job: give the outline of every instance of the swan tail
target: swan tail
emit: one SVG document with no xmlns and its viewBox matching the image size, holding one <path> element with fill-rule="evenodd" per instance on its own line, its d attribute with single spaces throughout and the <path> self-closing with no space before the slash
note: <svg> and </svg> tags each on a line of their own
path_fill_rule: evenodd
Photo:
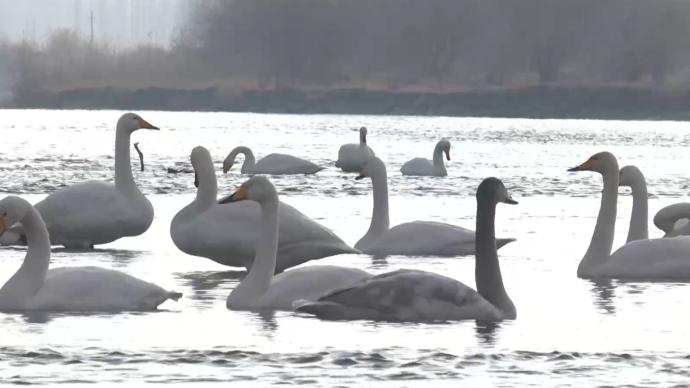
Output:
<svg viewBox="0 0 690 388">
<path fill-rule="evenodd" d="M 514 238 L 498 238 L 500 239 L 496 239 L 496 243 L 497 249 L 500 248 L 509 243 L 516 241 L 516 239 Z"/>
</svg>

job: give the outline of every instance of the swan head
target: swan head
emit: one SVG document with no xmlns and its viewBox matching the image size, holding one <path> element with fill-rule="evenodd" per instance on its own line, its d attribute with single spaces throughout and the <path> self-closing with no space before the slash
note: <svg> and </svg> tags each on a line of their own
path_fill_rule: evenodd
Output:
<svg viewBox="0 0 690 388">
<path fill-rule="evenodd" d="M 190 158 L 194 171 L 194 183 L 195 187 L 199 188 L 198 172 L 208 165 L 212 165 L 212 159 L 209 151 L 205 147 L 201 146 L 195 146 L 190 154 Z"/>
<path fill-rule="evenodd" d="M 451 146 L 450 141 L 444 138 L 438 142 L 438 146 L 442 149 L 445 154 L 447 160 L 450 161 L 450 152 Z"/>
<path fill-rule="evenodd" d="M 615 168 L 614 171 L 618 172 L 618 165 L 616 157 L 610 152 L 604 151 L 593 155 L 586 161 L 578 166 L 566 170 L 571 172 L 580 171 L 591 171 L 596 172 L 603 174 L 610 171 Z"/>
<path fill-rule="evenodd" d="M 519 203 L 513 199 L 500 179 L 493 177 L 483 179 L 479 186 L 476 193 L 476 197 L 478 201 L 488 201 L 494 204 L 501 203 L 511 204 L 513 205 Z"/>
<path fill-rule="evenodd" d="M 255 176 L 244 182 L 232 195 L 219 199 L 218 203 L 223 204 L 245 200 L 251 200 L 261 204 L 272 202 L 276 202 L 278 197 L 275 188 L 268 178 L 261 176 Z"/>
<path fill-rule="evenodd" d="M 20 221 L 21 221 L 32 206 L 28 201 L 16 196 L 8 196 L 0 200 L 0 235 L 4 234 L 7 228 Z"/>
<path fill-rule="evenodd" d="M 628 165 L 620 169 L 619 176 L 619 186 L 624 186 L 631 187 L 641 180 L 640 178 L 644 179 L 642 173 L 636 166 Z"/>
<path fill-rule="evenodd" d="M 122 128 L 128 132 L 131 133 L 139 129 L 146 129 L 159 130 L 159 128 L 149 123 L 145 120 L 139 115 L 134 113 L 127 113 L 122 115 L 119 119 L 117 123 L 117 127 L 118 129 Z"/>
<path fill-rule="evenodd" d="M 385 171 L 385 166 L 383 162 L 377 157 L 373 157 L 367 161 L 367 163 L 362 169 L 359 175 L 354 179 L 360 180 L 366 177 L 371 177 L 375 175 L 377 171 Z"/>
</svg>

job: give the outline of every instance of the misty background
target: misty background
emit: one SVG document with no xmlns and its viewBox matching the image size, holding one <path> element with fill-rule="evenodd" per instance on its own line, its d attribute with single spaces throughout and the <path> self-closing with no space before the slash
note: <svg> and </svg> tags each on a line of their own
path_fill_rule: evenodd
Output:
<svg viewBox="0 0 690 388">
<path fill-rule="evenodd" d="M 505 90 L 540 85 L 635 87 L 649 89 L 686 89 L 690 83 L 690 2 L 678 0 L 321 0 L 100 0 L 22 1 L 0 0 L 0 95 L 29 106 L 36 93 L 105 88 L 121 90 L 160 88 L 187 90 L 211 88 L 230 95 L 249 90 L 297 89 L 302 90 L 332 90 L 358 88 L 377 91 L 447 93 L 477 89 Z"/>
</svg>

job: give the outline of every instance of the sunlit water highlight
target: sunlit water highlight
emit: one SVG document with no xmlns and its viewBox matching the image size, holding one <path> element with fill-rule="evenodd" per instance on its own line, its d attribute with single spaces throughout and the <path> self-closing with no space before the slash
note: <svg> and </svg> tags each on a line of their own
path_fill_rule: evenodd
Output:
<svg viewBox="0 0 690 388">
<path fill-rule="evenodd" d="M 150 230 L 142 236 L 124 239 L 83 254 L 55 248 L 51 266 L 94 265 L 119 269 L 184 293 L 184 299 L 163 305 L 163 312 L 109 315 L 32 315 L 0 314 L 0 381 L 11 383 L 160 383 L 241 382 L 243 387 L 282 384 L 330 386 L 457 386 L 459 379 L 466 386 L 678 386 L 690 385 L 690 314 L 686 313 L 690 291 L 685 284 L 595 283 L 576 278 L 575 269 L 590 239 L 599 202 L 601 178 L 591 173 L 568 173 L 564 171 L 602 149 L 615 152 L 621 165 L 637 164 L 647 176 L 652 216 L 660 207 L 687 199 L 690 134 L 687 123 L 408 117 L 265 115 L 257 114 L 138 112 L 163 129 L 159 132 L 138 131 L 133 137 L 145 153 L 146 170 L 140 173 L 135 151 L 131 154 L 136 180 L 153 203 L 157 214 Z M 168 174 L 167 167 L 190 168 L 189 153 L 195 144 L 209 147 L 218 168 L 220 193 L 229 193 L 246 178 L 235 171 L 223 176 L 219 169 L 224 156 L 236 145 L 249 145 L 258 157 L 273 152 L 292 153 L 328 167 L 315 176 L 272 177 L 282 199 L 327 226 L 352 245 L 366 230 L 371 212 L 370 180 L 357 181 L 332 167 L 340 144 L 358 141 L 357 128 L 365 124 L 369 130 L 369 144 L 388 165 L 392 224 L 418 219 L 445 221 L 474 228 L 475 188 L 484 176 L 501 177 L 520 204 L 498 207 L 497 235 L 518 238 L 500 251 L 504 281 L 519 313 L 516 321 L 490 325 L 473 322 L 438 324 L 401 324 L 362 322 L 323 322 L 304 315 L 282 312 L 267 316 L 225 310 L 224 299 L 244 273 L 178 252 L 169 237 L 169 219 L 194 197 L 193 173 Z M 114 124 L 121 111 L 10 111 L 1 111 L 0 191 L 24 196 L 34 203 L 61 186 L 89 179 L 108 179 L 112 176 Z M 376 273 L 401 268 L 416 268 L 443 273 L 474 286 L 474 258 L 390 258 L 378 261 L 364 255 L 340 255 L 321 262 L 359 267 Z M 453 142 L 447 178 L 404 178 L 398 171 L 404 161 L 417 156 L 430 157 L 435 143 L 443 135 Z M 631 203 L 628 189 L 621 189 L 615 247 L 625 241 Z M 0 251 L 0 283 L 17 269 L 25 251 L 4 247 Z M 650 226 L 653 237 L 662 234 Z"/>
</svg>

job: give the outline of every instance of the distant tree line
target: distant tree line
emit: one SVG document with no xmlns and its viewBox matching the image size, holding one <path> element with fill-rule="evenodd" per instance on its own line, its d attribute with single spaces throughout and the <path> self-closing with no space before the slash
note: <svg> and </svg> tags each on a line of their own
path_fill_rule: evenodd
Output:
<svg viewBox="0 0 690 388">
<path fill-rule="evenodd" d="M 364 88 L 382 90 L 454 91 L 469 88 L 505 88 L 544 84 L 593 85 L 631 85 L 684 87 L 690 84 L 690 2 L 681 0 L 277 0 L 210 0 L 201 7 L 170 48 L 146 46 L 117 51 L 105 46 L 93 45 L 70 30 L 56 32 L 43 46 L 29 42 L 0 44 L 0 70 L 11 74 L 15 97 L 39 89 L 55 90 L 110 87 L 126 89 L 148 87 L 195 88 L 214 86 L 231 90 L 282 88 Z"/>
</svg>

